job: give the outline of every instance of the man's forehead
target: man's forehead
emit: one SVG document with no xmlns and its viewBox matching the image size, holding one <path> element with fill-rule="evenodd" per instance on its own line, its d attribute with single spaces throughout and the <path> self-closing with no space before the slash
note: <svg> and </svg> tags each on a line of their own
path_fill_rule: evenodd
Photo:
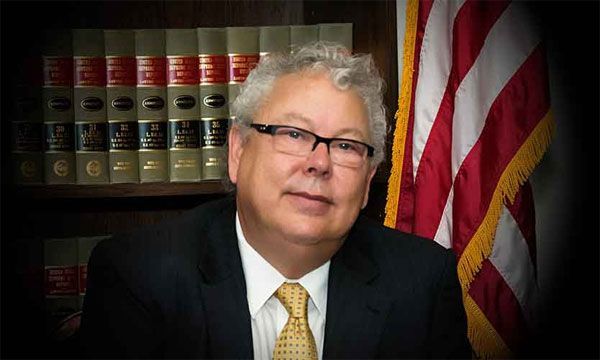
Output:
<svg viewBox="0 0 600 360">
<path fill-rule="evenodd" d="M 325 119 L 315 119 L 296 112 L 287 112 L 283 114 L 279 117 L 280 124 L 292 125 L 308 129 L 309 130 L 313 130 L 319 127 L 320 123 L 325 123 L 328 121 Z M 349 126 L 341 125 L 343 126 L 338 126 L 334 129 L 336 134 L 337 135 L 341 134 L 363 136 L 363 132 L 359 129 Z"/>
<path fill-rule="evenodd" d="M 351 135 L 358 140 L 366 141 L 370 138 L 368 119 L 365 106 L 363 101 L 353 88 L 339 89 L 331 78 L 329 72 L 321 70 L 304 71 L 289 73 L 280 76 L 275 79 L 275 83 L 269 94 L 265 97 L 262 104 L 259 108 L 255 118 L 259 118 L 261 122 L 277 125 L 288 125 L 303 128 L 317 133 L 322 136 L 339 137 Z"/>
</svg>

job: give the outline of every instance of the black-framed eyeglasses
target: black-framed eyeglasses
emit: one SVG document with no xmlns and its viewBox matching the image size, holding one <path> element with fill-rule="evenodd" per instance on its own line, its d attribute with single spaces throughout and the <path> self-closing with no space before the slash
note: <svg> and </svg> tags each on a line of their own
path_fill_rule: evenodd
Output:
<svg viewBox="0 0 600 360">
<path fill-rule="evenodd" d="M 323 143 L 327 146 L 328 152 L 333 163 L 343 166 L 350 167 L 357 167 L 363 164 L 367 157 L 372 157 L 374 153 L 374 149 L 371 145 L 355 140 L 340 138 L 326 138 L 304 129 L 286 125 L 250 124 L 250 127 L 261 133 L 272 135 L 274 147 L 277 151 L 291 155 L 306 156 L 316 149 L 319 143 Z"/>
</svg>

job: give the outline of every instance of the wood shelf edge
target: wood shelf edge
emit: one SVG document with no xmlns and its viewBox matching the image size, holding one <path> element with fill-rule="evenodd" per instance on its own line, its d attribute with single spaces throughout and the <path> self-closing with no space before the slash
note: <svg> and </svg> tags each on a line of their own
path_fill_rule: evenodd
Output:
<svg viewBox="0 0 600 360">
<path fill-rule="evenodd" d="M 159 183 L 137 184 L 118 184 L 96 185 L 40 185 L 14 186 L 15 195 L 21 198 L 40 199 L 56 199 L 101 198 L 154 197 L 171 196 L 195 195 L 212 194 L 222 194 L 226 193 L 225 188 L 221 180 L 212 180 L 193 183 Z"/>
</svg>

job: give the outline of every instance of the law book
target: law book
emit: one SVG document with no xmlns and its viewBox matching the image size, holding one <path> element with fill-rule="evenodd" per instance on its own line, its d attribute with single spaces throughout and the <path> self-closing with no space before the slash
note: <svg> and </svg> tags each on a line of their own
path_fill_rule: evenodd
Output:
<svg viewBox="0 0 600 360">
<path fill-rule="evenodd" d="M 290 53 L 290 26 L 261 26 L 259 29 L 259 44 L 260 56 L 261 58 L 272 53 Z"/>
<path fill-rule="evenodd" d="M 104 30 L 106 65 L 106 86 L 108 127 L 109 167 L 110 183 L 139 183 L 139 175 L 138 152 L 139 146 L 136 100 L 136 84 L 137 80 L 135 50 L 135 35 L 133 30 Z"/>
<path fill-rule="evenodd" d="M 5 57 L 4 65 L 7 70 L 3 75 L 3 86 L 4 122 L 10 122 L 10 132 L 11 154 L 8 159 L 11 163 L 10 170 L 3 168 L 6 174 L 10 174 L 13 183 L 23 185 L 43 183 L 42 141 L 41 136 L 42 132 L 41 99 L 41 79 L 42 71 L 40 47 L 38 43 L 40 37 L 35 35 L 28 38 L 28 43 L 20 43 L 11 52 L 9 57 Z"/>
<path fill-rule="evenodd" d="M 201 129 L 202 180 L 222 179 L 226 177 L 226 169 L 227 155 L 225 147 L 229 119 L 228 96 L 228 85 L 227 48 L 226 44 L 227 38 L 225 28 L 197 28 L 199 69 L 199 94 Z"/>
<path fill-rule="evenodd" d="M 74 184 L 76 179 L 75 144 L 75 134 L 73 96 L 73 66 L 72 35 L 71 30 L 45 30 L 42 57 L 43 66 L 42 113 L 43 118 L 44 164 L 44 184 Z"/>
<path fill-rule="evenodd" d="M 227 27 L 227 48 L 228 56 L 229 102 L 232 104 L 239 93 L 240 86 L 245 80 L 251 71 L 258 63 L 260 59 L 259 50 L 259 27 Z"/>
<path fill-rule="evenodd" d="M 21 185 L 34 185 L 43 183 L 43 165 L 42 142 L 42 123 L 38 121 L 37 122 L 13 120 L 11 124 L 11 154 L 13 183 Z"/>
<path fill-rule="evenodd" d="M 169 174 L 171 182 L 196 182 L 201 180 L 200 115 L 200 107 L 198 103 L 199 89 L 199 65 L 197 31 L 193 29 L 166 29 L 167 79 L 167 90 L 169 126 Z"/>
<path fill-rule="evenodd" d="M 74 100 L 75 104 L 74 108 L 76 141 L 76 184 L 109 184 L 108 154 L 108 128 L 106 106 L 106 61 L 105 56 L 104 33 L 102 29 L 73 29 L 73 64 Z"/>
<path fill-rule="evenodd" d="M 291 51 L 293 52 L 295 48 L 305 45 L 309 43 L 314 42 L 319 40 L 319 29 L 318 25 L 290 25 L 290 43 Z"/>
<path fill-rule="evenodd" d="M 319 29 L 319 40 L 321 41 L 336 42 L 341 44 L 347 48 L 351 54 L 353 50 L 353 23 L 324 23 L 318 25 Z"/>
<path fill-rule="evenodd" d="M 137 75 L 137 97 L 138 137 L 139 147 L 138 154 L 140 183 L 166 182 L 169 180 L 168 153 L 167 147 L 168 139 L 168 112 L 166 104 L 167 92 L 165 33 L 165 29 L 140 29 L 135 31 L 135 47 Z"/>
<path fill-rule="evenodd" d="M 110 238 L 110 236 L 106 235 L 99 236 L 95 236 L 79 237 L 77 239 L 78 247 L 77 245 L 78 255 L 78 283 L 79 305 L 80 310 L 83 305 L 84 295 L 85 297 L 87 286 L 87 268 L 90 256 L 93 250 L 102 240 Z"/>
<path fill-rule="evenodd" d="M 61 342 L 72 336 L 79 324 L 80 312 L 80 305 L 78 285 L 78 242 L 76 237 L 71 238 L 61 238 L 45 239 L 43 249 L 44 255 L 44 284 L 46 319 L 46 332 L 48 339 L 52 342 Z"/>
<path fill-rule="evenodd" d="M 11 123 L 11 149 L 12 177 L 15 184 L 27 185 L 43 183 L 42 123 L 41 104 L 41 77 L 42 71 L 41 58 L 39 54 L 26 54 L 15 64 L 10 75 L 10 89 L 8 96 L 10 100 L 9 116 Z"/>
</svg>

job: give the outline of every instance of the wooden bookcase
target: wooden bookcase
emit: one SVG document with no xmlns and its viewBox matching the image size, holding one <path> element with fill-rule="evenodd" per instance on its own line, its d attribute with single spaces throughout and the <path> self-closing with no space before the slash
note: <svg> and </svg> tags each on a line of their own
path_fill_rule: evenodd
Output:
<svg viewBox="0 0 600 360">
<path fill-rule="evenodd" d="M 247 26 L 301 24 L 315 24 L 323 22 L 351 22 L 354 26 L 354 52 L 368 52 L 372 54 L 387 84 L 385 100 L 388 110 L 388 120 L 391 126 L 397 100 L 397 60 L 395 2 L 391 1 L 258 1 L 152 1 L 6 2 L 2 2 L 2 54 L 16 54 L 3 57 L 2 66 L 3 79 L 10 75 L 11 68 L 26 54 L 35 54 L 43 29 L 58 28 L 179 28 L 205 26 Z M 57 229 L 59 222 L 48 228 L 37 226 L 40 221 L 45 224 L 44 217 L 59 218 L 63 211 L 57 204 L 64 202 L 69 203 L 69 209 L 80 208 L 93 209 L 96 204 L 105 203 L 102 212 L 96 215 L 91 224 L 82 225 L 96 230 L 95 222 L 102 221 L 102 217 L 110 217 L 111 212 L 119 212 L 121 217 L 131 217 L 130 226 L 140 225 L 152 221 L 138 215 L 150 207 L 156 211 L 156 221 L 160 220 L 161 208 L 165 207 L 167 215 L 177 208 L 183 210 L 223 193 L 222 187 L 214 182 L 195 184 L 117 185 L 93 186 L 50 186 L 16 187 L 10 184 L 9 154 L 10 138 L 8 105 L 2 108 L 2 120 L 3 202 L 7 208 L 20 208 L 19 212 L 12 211 L 3 218 L 9 226 L 3 229 L 4 235 L 26 236 L 33 232 L 41 236 L 46 235 L 45 231 L 68 236 L 77 228 L 65 221 L 65 228 Z M 382 220 L 386 183 L 390 165 L 389 159 L 380 166 L 366 213 L 375 218 Z M 2 103 L 10 104 L 10 90 L 3 80 Z M 122 207 L 127 198 L 135 199 L 140 208 Z M 105 230 L 109 232 L 123 230 L 108 223 Z M 388 142 L 388 155 L 391 150 L 391 130 Z M 45 208 L 49 210 L 49 214 L 37 213 Z M 18 229 L 28 229 L 24 233 Z"/>
<path fill-rule="evenodd" d="M 179 28 L 310 24 L 344 22 L 353 22 L 354 52 L 371 52 L 387 84 L 385 101 L 388 111 L 388 121 L 391 127 L 397 102 L 397 66 L 396 1 L 332 1 L 284 0 L 164 1 L 154 1 L 2 2 L 2 63 L 2 104 L 11 104 L 9 81 L 12 68 L 26 56 L 35 56 L 43 29 L 60 28 Z M 18 343 L 24 339 L 38 344 L 44 336 L 26 323 L 36 321 L 38 314 L 28 313 L 28 304 L 20 301 L 22 289 L 14 284 L 13 260 L 20 254 L 11 254 L 10 243 L 17 238 L 38 238 L 98 235 L 126 231 L 175 216 L 206 201 L 224 196 L 226 192 L 219 181 L 188 184 L 147 184 L 87 186 L 16 186 L 11 184 L 10 163 L 10 123 L 8 106 L 2 106 L 1 138 L 2 142 L 2 288 L 4 292 L 2 310 L 4 356 L 45 357 L 44 351 Z M 383 221 L 387 181 L 390 165 L 389 155 L 375 177 L 366 214 L 379 221 Z M 389 132 L 387 154 L 391 152 L 393 128 Z"/>
</svg>

